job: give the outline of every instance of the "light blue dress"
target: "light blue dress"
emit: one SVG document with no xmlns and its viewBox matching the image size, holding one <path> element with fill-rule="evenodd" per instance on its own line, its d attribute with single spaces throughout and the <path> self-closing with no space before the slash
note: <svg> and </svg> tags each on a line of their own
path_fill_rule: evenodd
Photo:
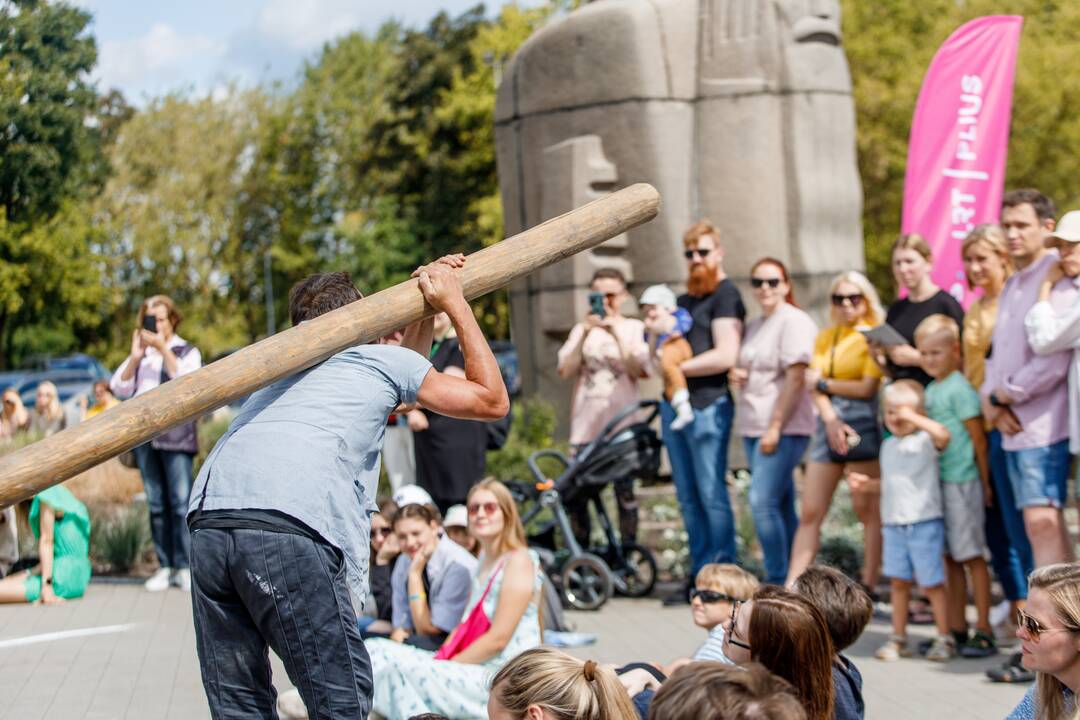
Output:
<svg viewBox="0 0 1080 720">
<path fill-rule="evenodd" d="M 534 551 L 528 551 L 534 567 L 534 595 L 505 648 L 499 654 L 482 664 L 461 663 L 450 660 L 434 660 L 434 653 L 384 639 L 368 640 L 366 644 L 371 658 L 374 681 L 374 710 L 389 720 L 403 720 L 422 713 L 440 713 L 454 720 L 486 720 L 490 680 L 496 672 L 511 659 L 527 649 L 536 647 L 541 643 L 540 622 L 536 601 L 541 585 L 539 558 Z M 482 606 L 489 619 L 494 619 L 505 572 L 499 571 Z M 487 578 L 482 585 L 474 576 L 471 596 L 464 617 L 468 617 L 483 593 Z"/>
</svg>

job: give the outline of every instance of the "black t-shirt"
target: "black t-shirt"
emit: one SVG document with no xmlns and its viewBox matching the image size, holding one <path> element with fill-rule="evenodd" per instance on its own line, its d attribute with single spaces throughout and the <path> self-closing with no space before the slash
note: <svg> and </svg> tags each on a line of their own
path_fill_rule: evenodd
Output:
<svg viewBox="0 0 1080 720">
<path fill-rule="evenodd" d="M 907 298 L 901 299 L 890 306 L 885 321 L 907 339 L 910 345 L 915 346 L 914 336 L 917 326 L 926 318 L 935 314 L 942 314 L 953 318 L 962 330 L 964 315 L 964 310 L 958 301 L 943 290 L 939 290 L 936 294 L 921 302 L 913 302 Z M 925 386 L 933 379 L 917 366 L 900 366 L 888 361 L 888 374 L 893 379 L 913 379 Z"/>
<path fill-rule="evenodd" d="M 725 278 L 710 295 L 703 297 L 695 297 L 685 294 L 678 298 L 678 305 L 689 312 L 693 320 L 692 327 L 686 336 L 695 356 L 707 351 L 713 349 L 712 320 L 720 318 L 736 318 L 741 322 L 745 320 L 746 311 L 738 289 L 732 281 Z M 687 378 L 687 382 L 691 406 L 697 409 L 704 409 L 721 397 L 728 394 L 727 372 L 715 375 Z"/>
</svg>

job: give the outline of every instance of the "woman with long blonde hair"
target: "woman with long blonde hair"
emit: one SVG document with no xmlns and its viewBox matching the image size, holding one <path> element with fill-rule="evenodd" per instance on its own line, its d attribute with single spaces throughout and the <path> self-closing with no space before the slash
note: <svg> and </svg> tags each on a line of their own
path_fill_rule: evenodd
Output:
<svg viewBox="0 0 1080 720">
<path fill-rule="evenodd" d="M 30 430 L 42 436 L 48 436 L 66 428 L 66 418 L 60 403 L 56 386 L 51 381 L 43 381 L 37 386 L 35 407 L 31 414 Z"/>
<path fill-rule="evenodd" d="M 1080 714 L 1075 698 L 1080 689 L 1080 563 L 1059 563 L 1037 568 L 1028 578 L 1029 594 L 1025 608 L 1017 611 L 1018 629 L 1015 634 L 1022 642 L 1023 667 L 1036 673 L 1035 683 L 1007 720 L 1079 720 Z"/>
<path fill-rule="evenodd" d="M 11 438 L 27 430 L 31 421 L 30 413 L 26 409 L 18 392 L 12 386 L 4 390 L 2 394 L 2 410 L 0 410 L 0 439 Z"/>
<path fill-rule="evenodd" d="M 849 271 L 834 278 L 830 290 L 830 326 L 818 332 L 805 382 L 818 412 L 815 433 L 811 441 L 803 489 L 801 515 L 793 542 L 786 583 L 789 587 L 815 559 L 820 542 L 821 527 L 839 482 L 845 473 L 860 473 L 874 479 L 881 475 L 876 453 L 881 440 L 877 424 L 876 397 L 883 374 L 872 358 L 866 338 L 860 331 L 879 325 L 885 316 L 878 295 L 870 281 L 861 272 Z M 852 505 L 864 529 L 864 558 L 861 581 L 871 589 L 877 582 L 881 560 L 881 524 L 879 508 L 880 493 L 871 485 L 851 484 Z"/>
<path fill-rule="evenodd" d="M 962 243 L 961 254 L 969 288 L 981 290 L 981 294 L 969 307 L 964 317 L 962 338 L 964 375 L 977 390 L 985 380 L 985 363 L 998 313 L 998 299 L 1005 282 L 1014 270 L 1004 230 L 994 223 L 975 226 Z M 993 567 L 1005 597 L 1012 604 L 1013 617 L 1027 596 L 1027 576 L 1034 568 L 1033 555 L 1021 512 L 1016 506 L 1011 483 L 1008 477 L 1000 430 L 987 426 L 987 452 L 993 493 L 991 505 L 985 511 L 985 533 Z M 1026 683 L 1034 678 L 1021 667 L 1019 653 L 1014 653 L 1003 667 L 988 671 L 993 680 Z M 994 639 L 977 634 L 969 642 L 972 648 L 961 648 L 961 655 L 989 653 L 994 649 Z"/>
<path fill-rule="evenodd" d="M 600 667 L 595 661 L 579 659 L 559 650 L 543 647 L 526 650 L 504 666 L 492 679 L 487 711 L 489 720 L 635 720 L 638 716 L 629 696 L 612 670 Z"/>
<path fill-rule="evenodd" d="M 540 644 L 539 594 L 541 579 L 539 562 L 534 552 L 527 549 L 525 534 L 514 500 L 505 485 L 489 477 L 471 488 L 467 500 L 469 531 L 480 542 L 479 566 L 462 622 L 445 641 L 438 660 L 431 652 L 385 640 L 373 640 L 366 643 L 371 657 L 374 681 L 374 709 L 390 720 L 397 720 L 428 712 L 440 713 L 453 718 L 483 718 L 487 716 L 488 682 L 493 674 L 522 652 Z"/>
</svg>

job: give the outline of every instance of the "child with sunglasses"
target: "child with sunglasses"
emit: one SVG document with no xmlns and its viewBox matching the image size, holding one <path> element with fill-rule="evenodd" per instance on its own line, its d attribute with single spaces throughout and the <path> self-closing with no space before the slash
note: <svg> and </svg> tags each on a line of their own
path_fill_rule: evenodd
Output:
<svg viewBox="0 0 1080 720">
<path fill-rule="evenodd" d="M 691 591 L 691 608 L 694 623 L 709 632 L 708 638 L 694 654 L 692 661 L 714 661 L 732 663 L 723 652 L 724 638 L 723 624 L 730 616 L 735 603 L 749 601 L 760 583 L 756 577 L 734 564 L 709 563 L 696 574 L 695 586 Z"/>
</svg>

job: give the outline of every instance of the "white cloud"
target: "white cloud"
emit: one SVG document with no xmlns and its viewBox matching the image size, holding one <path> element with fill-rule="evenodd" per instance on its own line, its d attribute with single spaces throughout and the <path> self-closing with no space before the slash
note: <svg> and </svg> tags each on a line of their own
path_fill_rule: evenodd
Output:
<svg viewBox="0 0 1080 720">
<path fill-rule="evenodd" d="M 206 70 L 216 67 L 227 48 L 226 43 L 203 34 L 179 34 L 168 24 L 156 23 L 142 36 L 128 40 L 103 42 L 100 47 L 99 62 L 95 75 L 103 88 L 120 87 L 129 95 L 146 91 L 154 93 L 181 85 L 198 84 Z"/>
<path fill-rule="evenodd" d="M 256 21 L 256 31 L 270 40 L 279 42 L 294 50 L 304 51 L 317 48 L 328 40 L 354 29 L 359 25 L 364 15 L 359 4 L 353 0 L 271 0 L 259 11 Z"/>
</svg>

